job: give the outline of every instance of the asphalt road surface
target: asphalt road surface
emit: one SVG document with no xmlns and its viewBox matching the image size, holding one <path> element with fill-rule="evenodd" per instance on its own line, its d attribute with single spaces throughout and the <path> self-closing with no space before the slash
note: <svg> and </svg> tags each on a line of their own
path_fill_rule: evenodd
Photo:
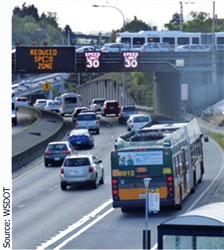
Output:
<svg viewBox="0 0 224 250">
<path fill-rule="evenodd" d="M 95 139 L 95 147 L 91 150 L 80 150 L 80 152 L 90 152 L 96 155 L 100 159 L 102 159 L 105 170 L 105 184 L 99 186 L 98 189 L 94 190 L 84 186 L 69 188 L 66 192 L 60 189 L 59 167 L 53 167 L 45 168 L 43 162 L 43 156 L 35 160 L 31 163 L 23 170 L 13 177 L 12 183 L 13 191 L 12 218 L 13 216 L 12 241 L 12 245 L 13 249 L 117 249 L 142 249 L 142 231 L 145 227 L 145 215 L 143 210 L 139 210 L 132 213 L 122 213 L 119 208 L 113 209 L 111 205 L 110 154 L 114 147 L 114 142 L 118 135 L 127 131 L 125 126 L 118 125 L 117 118 L 111 117 L 105 117 L 111 126 L 102 126 L 99 135 L 94 135 Z M 223 176 L 223 170 L 224 166 L 223 154 L 214 142 L 210 140 L 209 143 L 204 144 L 205 166 L 205 174 L 202 182 L 197 186 L 196 191 L 187 198 L 181 211 L 177 211 L 170 209 L 164 209 L 157 214 L 153 214 L 149 216 L 149 228 L 151 231 L 152 241 L 152 246 L 156 247 L 157 237 L 157 225 L 167 219 L 204 204 L 221 200 L 223 188 L 215 188 L 215 186 Z M 218 189 L 219 194 L 214 195 Z"/>
</svg>

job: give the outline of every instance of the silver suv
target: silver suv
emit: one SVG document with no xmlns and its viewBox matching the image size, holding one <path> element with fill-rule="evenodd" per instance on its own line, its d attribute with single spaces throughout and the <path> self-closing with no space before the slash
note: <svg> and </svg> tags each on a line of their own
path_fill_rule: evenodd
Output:
<svg viewBox="0 0 224 250">
<path fill-rule="evenodd" d="M 104 169 L 102 165 L 102 160 L 97 159 L 96 157 L 91 154 L 79 154 L 81 155 L 75 154 L 77 155 L 73 155 L 66 157 L 61 168 L 61 175 L 60 173 L 61 181 L 61 188 L 62 190 L 66 190 L 67 186 L 70 186 L 78 184 L 90 184 L 92 188 L 97 188 L 99 184 L 103 184 L 104 182 Z"/>
<path fill-rule="evenodd" d="M 91 132 L 91 131 L 95 131 L 98 135 L 100 131 L 100 124 L 99 119 L 96 115 L 95 112 L 89 112 L 87 113 L 82 113 L 78 114 L 78 115 L 76 119 L 75 125 L 76 129 L 82 128 L 86 128 L 87 129 Z"/>
</svg>

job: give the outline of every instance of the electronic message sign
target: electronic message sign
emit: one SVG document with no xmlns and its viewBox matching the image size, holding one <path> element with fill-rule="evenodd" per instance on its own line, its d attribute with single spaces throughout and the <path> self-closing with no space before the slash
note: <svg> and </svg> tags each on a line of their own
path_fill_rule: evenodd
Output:
<svg viewBox="0 0 224 250">
<path fill-rule="evenodd" d="M 137 68 L 139 63 L 139 52 L 133 51 L 126 51 L 122 53 L 124 65 L 125 69 L 129 69 L 132 70 Z"/>
<path fill-rule="evenodd" d="M 64 72 L 75 72 L 75 47 L 38 47 L 16 47 L 16 73 L 43 73 Z"/>
<path fill-rule="evenodd" d="M 86 69 L 88 70 L 97 71 L 98 68 L 99 70 L 101 63 L 101 52 L 97 51 L 89 51 L 84 53 L 86 61 Z"/>
</svg>

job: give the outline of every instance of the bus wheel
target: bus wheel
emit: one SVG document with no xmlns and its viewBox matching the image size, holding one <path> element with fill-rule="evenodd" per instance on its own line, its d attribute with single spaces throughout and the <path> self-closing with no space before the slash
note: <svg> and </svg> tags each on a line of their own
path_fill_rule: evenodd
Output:
<svg viewBox="0 0 224 250">
<path fill-rule="evenodd" d="M 126 207 L 121 207 L 121 211 L 124 213 L 126 213 L 130 212 L 131 209 Z"/>
<path fill-rule="evenodd" d="M 196 174 L 194 170 L 193 175 L 193 188 L 192 186 L 190 193 L 192 193 L 190 194 L 195 193 L 196 179 Z"/>
</svg>

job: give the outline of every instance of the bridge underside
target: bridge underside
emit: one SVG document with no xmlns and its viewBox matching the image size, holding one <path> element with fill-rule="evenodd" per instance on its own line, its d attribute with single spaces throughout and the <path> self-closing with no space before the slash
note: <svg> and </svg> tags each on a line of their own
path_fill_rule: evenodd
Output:
<svg viewBox="0 0 224 250">
<path fill-rule="evenodd" d="M 181 115 L 181 94 L 180 75 L 176 72 L 157 72 L 156 74 L 155 72 L 154 94 L 154 103 L 155 113 L 169 118 L 176 119 L 180 119 Z"/>
</svg>

